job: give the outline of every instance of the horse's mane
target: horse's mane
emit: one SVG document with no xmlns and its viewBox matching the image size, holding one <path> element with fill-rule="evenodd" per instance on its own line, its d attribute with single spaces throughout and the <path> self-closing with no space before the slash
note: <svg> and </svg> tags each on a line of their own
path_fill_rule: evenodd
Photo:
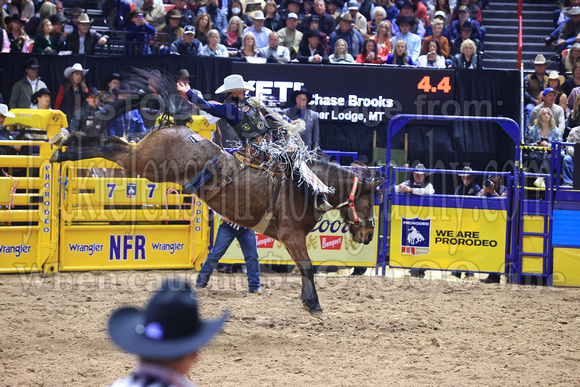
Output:
<svg viewBox="0 0 580 387">
<path fill-rule="evenodd" d="M 170 124 L 170 118 L 173 118 L 173 125 L 178 126 L 183 126 L 191 121 L 191 103 L 178 91 L 175 78 L 170 74 L 166 72 L 158 70 L 141 69 L 133 68 L 129 83 L 133 87 L 148 94 L 154 94 L 159 104 L 159 113 L 164 119 L 162 120 L 164 124 Z"/>
</svg>

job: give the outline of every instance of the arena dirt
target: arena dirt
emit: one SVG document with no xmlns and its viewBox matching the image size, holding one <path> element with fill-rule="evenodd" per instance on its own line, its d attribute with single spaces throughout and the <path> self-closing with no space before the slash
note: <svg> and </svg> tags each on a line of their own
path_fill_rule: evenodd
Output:
<svg viewBox="0 0 580 387">
<path fill-rule="evenodd" d="M 302 309 L 298 298 L 301 281 L 298 275 L 264 274 L 264 295 L 248 294 L 244 274 L 217 274 L 208 288 L 198 292 L 203 317 L 215 317 L 227 307 L 233 314 L 223 333 L 202 351 L 200 360 L 189 376 L 199 386 L 377 386 L 540 385 L 580 385 L 580 290 L 503 284 L 485 285 L 476 280 L 419 279 L 396 276 L 378 277 L 318 276 L 316 280 L 326 319 L 319 322 Z M 0 275 L 0 386 L 104 386 L 127 374 L 134 367 L 134 357 L 121 352 L 108 340 L 105 326 L 111 310 L 124 305 L 143 305 L 165 276 L 181 276 L 194 283 L 196 273 L 188 271 L 147 271 L 135 272 L 61 273 L 45 278 L 35 275 Z"/>
</svg>

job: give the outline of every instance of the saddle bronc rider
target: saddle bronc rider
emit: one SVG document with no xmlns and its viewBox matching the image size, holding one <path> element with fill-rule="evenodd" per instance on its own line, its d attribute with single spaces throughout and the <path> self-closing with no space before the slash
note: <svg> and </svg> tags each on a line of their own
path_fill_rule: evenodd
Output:
<svg viewBox="0 0 580 387">
<path fill-rule="evenodd" d="M 274 151 L 280 151 L 279 147 L 275 148 L 268 145 L 264 146 L 262 143 L 265 135 L 270 133 L 273 129 L 285 128 L 294 141 L 288 148 L 292 153 L 293 167 L 308 184 L 317 197 L 316 204 L 318 210 L 326 211 L 332 208 L 326 201 L 323 195 L 333 193 L 334 189 L 326 186 L 311 172 L 302 158 L 297 159 L 297 155 L 307 153 L 307 150 L 298 133 L 300 125 L 296 126 L 286 117 L 281 116 L 265 106 L 256 98 L 246 98 L 246 91 L 256 90 L 249 83 L 245 82 L 241 75 L 234 74 L 224 78 L 224 84 L 215 91 L 216 94 L 226 93 L 231 103 L 227 102 L 222 104 L 207 102 L 203 98 L 192 92 L 189 86 L 179 82 L 177 88 L 194 104 L 211 115 L 225 119 L 232 127 L 242 142 L 244 146 L 248 146 L 259 152 L 264 152 L 272 157 Z"/>
</svg>

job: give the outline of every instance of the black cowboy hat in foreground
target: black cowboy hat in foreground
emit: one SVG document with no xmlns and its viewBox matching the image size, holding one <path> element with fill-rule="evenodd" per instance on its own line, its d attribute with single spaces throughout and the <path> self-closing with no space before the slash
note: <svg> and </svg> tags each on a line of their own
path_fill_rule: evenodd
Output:
<svg viewBox="0 0 580 387">
<path fill-rule="evenodd" d="M 112 341 L 123 350 L 148 359 L 175 359 L 196 352 L 220 332 L 229 315 L 227 311 L 217 320 L 200 320 L 195 293 L 189 284 L 184 281 L 176 279 L 167 279 L 162 285 L 149 302 L 145 309 L 141 310 L 133 307 L 126 307 L 116 310 L 109 319 L 108 330 Z"/>
</svg>

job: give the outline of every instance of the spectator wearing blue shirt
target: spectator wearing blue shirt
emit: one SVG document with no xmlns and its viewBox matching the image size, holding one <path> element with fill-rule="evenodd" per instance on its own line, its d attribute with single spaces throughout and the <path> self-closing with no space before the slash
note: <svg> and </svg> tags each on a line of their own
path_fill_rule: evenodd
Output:
<svg viewBox="0 0 580 387">
<path fill-rule="evenodd" d="M 206 6 L 199 9 L 199 14 L 206 13 L 210 16 L 212 29 L 213 28 L 219 31 L 223 31 L 226 29 L 228 20 L 227 21 L 226 12 L 218 7 L 218 0 L 209 0 Z"/>
<path fill-rule="evenodd" d="M 403 40 L 407 45 L 407 50 L 414 63 L 417 63 L 419 57 L 422 44 L 421 38 L 417 35 L 409 31 L 411 27 L 415 20 L 405 16 L 399 16 L 396 21 L 396 23 L 400 29 L 400 33 L 393 38 L 393 45 L 395 45 L 398 40 Z"/>
<path fill-rule="evenodd" d="M 364 40 L 361 34 L 357 30 L 352 27 L 353 19 L 350 13 L 344 13 L 339 18 L 339 28 L 330 35 L 329 44 L 329 54 L 333 53 L 336 40 L 343 39 L 347 42 L 349 54 L 356 58 L 362 51 L 364 43 Z"/>
<path fill-rule="evenodd" d="M 451 42 L 453 38 L 452 34 L 450 29 L 444 26 L 441 35 L 447 38 L 449 42 Z M 445 13 L 442 11 L 437 11 L 432 22 L 432 23 L 436 20 L 440 20 L 444 22 L 445 22 Z M 433 34 L 432 29 L 432 24 L 428 26 L 427 25 L 425 32 L 424 38 L 431 36 Z"/>
<path fill-rule="evenodd" d="M 252 19 L 253 21 L 253 25 L 244 29 L 244 34 L 249 31 L 253 33 L 255 37 L 256 42 L 256 46 L 259 50 L 268 46 L 268 42 L 269 36 L 272 31 L 264 26 L 265 17 L 263 12 L 259 10 L 254 12 Z"/>
<path fill-rule="evenodd" d="M 422 21 L 414 15 L 417 9 L 417 5 L 413 3 L 412 4 L 409 0 L 405 0 L 399 8 L 401 10 L 397 18 L 401 16 L 408 17 L 413 22 L 410 25 L 410 31 L 418 36 L 422 39 L 424 38 L 426 30 L 424 25 Z M 400 33 L 396 20 L 392 20 L 393 35 L 396 35 Z"/>
<path fill-rule="evenodd" d="M 130 14 L 131 24 L 127 26 L 127 40 L 125 50 L 125 55 L 129 56 L 136 55 L 151 55 L 151 47 L 149 43 L 153 41 L 155 37 L 155 28 L 145 22 L 144 15 L 140 9 L 135 9 Z"/>
<path fill-rule="evenodd" d="M 144 137 L 147 132 L 141 115 L 137 109 L 135 109 L 120 116 L 108 126 L 107 131 L 109 136 L 125 137 L 130 141 L 137 141 Z M 125 100 L 131 92 L 131 90 L 128 84 L 122 84 L 114 91 L 118 100 Z"/>
<path fill-rule="evenodd" d="M 201 52 L 202 48 L 202 44 L 199 40 L 195 39 L 195 30 L 193 26 L 186 26 L 183 33 L 182 37 L 173 42 L 171 45 L 170 53 L 180 55 L 197 55 Z"/>
</svg>

